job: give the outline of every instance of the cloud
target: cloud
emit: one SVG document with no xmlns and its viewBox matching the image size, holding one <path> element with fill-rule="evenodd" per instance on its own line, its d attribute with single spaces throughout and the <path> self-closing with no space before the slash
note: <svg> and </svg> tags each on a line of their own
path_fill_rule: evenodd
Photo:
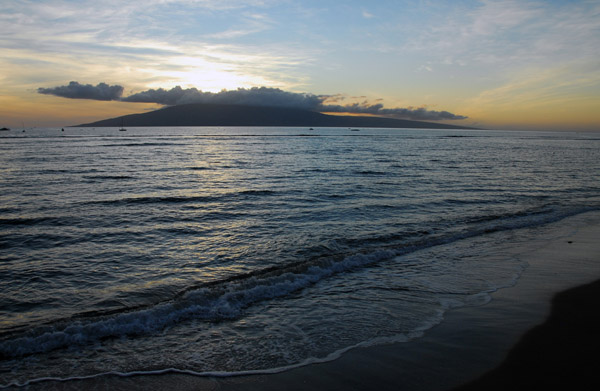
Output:
<svg viewBox="0 0 600 391">
<path fill-rule="evenodd" d="M 292 107 L 301 109 L 314 110 L 318 108 L 326 97 L 310 94 L 287 92 L 277 88 L 259 87 L 255 87 L 247 89 L 241 88 L 234 90 L 224 90 L 217 93 L 205 92 L 199 90 L 195 88 L 183 89 L 177 86 L 169 90 L 161 89 L 152 89 L 131 95 L 122 99 L 123 101 L 134 102 L 156 103 L 164 105 L 175 105 L 193 103 L 203 103 L 226 104 L 249 105 L 284 107 Z"/>
<path fill-rule="evenodd" d="M 384 108 L 382 104 L 376 104 L 370 105 L 366 103 L 356 103 L 349 105 L 324 105 L 320 111 L 331 112 L 339 112 L 385 116 L 417 120 L 460 120 L 467 119 L 468 117 L 451 113 L 447 111 L 436 111 L 428 110 L 425 108 Z"/>
<path fill-rule="evenodd" d="M 469 7 L 451 5 L 445 13 L 437 13 L 422 29 L 414 30 L 420 33 L 408 39 L 402 49 L 426 53 L 429 59 L 439 61 L 446 64 L 486 64 L 488 72 L 499 68 L 503 71 L 510 67 L 509 75 L 514 72 L 512 68 L 524 68 L 524 65 L 545 68 L 555 66 L 557 62 L 568 63 L 575 59 L 587 58 L 595 61 L 600 36 L 598 32 L 600 25 L 600 3 L 593 1 L 552 2 L 536 1 L 505 0 L 482 0 Z"/>
<path fill-rule="evenodd" d="M 366 100 L 361 103 L 341 104 L 345 98 L 341 94 L 331 95 L 317 95 L 309 93 L 298 93 L 285 91 L 278 88 L 263 87 L 241 88 L 234 90 L 223 90 L 217 93 L 209 92 L 204 92 L 195 88 L 184 89 L 178 86 L 168 90 L 163 88 L 147 90 L 121 98 L 123 87 L 117 85 L 109 86 L 105 83 L 100 83 L 96 87 L 89 85 L 83 85 L 73 81 L 67 86 L 51 88 L 38 88 L 39 93 L 55 95 L 70 98 L 106 100 L 119 100 L 127 102 L 152 103 L 169 106 L 196 103 L 283 107 L 325 112 L 366 114 L 418 120 L 460 120 L 468 118 L 445 111 L 432 111 L 425 108 L 385 108 L 381 103 L 371 104 Z"/>
<path fill-rule="evenodd" d="M 374 18 L 374 15 L 370 13 L 367 11 L 363 10 L 362 12 L 362 16 L 366 19 L 370 19 Z"/>
<path fill-rule="evenodd" d="M 42 94 L 53 95 L 66 98 L 75 99 L 87 99 L 107 101 L 114 100 L 119 100 L 123 92 L 124 88 L 118 85 L 110 86 L 105 83 L 100 83 L 95 86 L 88 84 L 84 85 L 72 80 L 67 86 L 61 86 L 50 88 L 38 88 L 38 93 Z"/>
</svg>

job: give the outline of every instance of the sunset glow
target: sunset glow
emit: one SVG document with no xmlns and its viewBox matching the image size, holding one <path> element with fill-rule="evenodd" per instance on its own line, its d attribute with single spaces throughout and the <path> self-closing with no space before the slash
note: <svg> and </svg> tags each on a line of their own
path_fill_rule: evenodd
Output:
<svg viewBox="0 0 600 391">
<path fill-rule="evenodd" d="M 71 81 L 94 86 L 100 83 L 123 86 L 122 98 L 151 89 L 193 88 L 206 92 L 264 87 L 317 96 L 346 97 L 344 104 L 379 105 L 386 109 L 418 107 L 455 114 L 452 124 L 478 127 L 581 130 L 597 130 L 600 126 L 600 64 L 597 57 L 600 47 L 600 4 L 594 1 L 552 2 L 501 0 L 494 1 L 424 2 L 412 1 L 365 3 L 280 2 L 210 1 L 91 2 L 46 0 L 33 2 L 5 1 L 0 6 L 0 43 L 3 55 L 0 59 L 1 96 L 0 126 L 17 126 L 24 121 L 41 126 L 61 126 L 144 111 L 162 104 L 87 101 L 39 94 L 37 89 L 67 86 Z"/>
</svg>

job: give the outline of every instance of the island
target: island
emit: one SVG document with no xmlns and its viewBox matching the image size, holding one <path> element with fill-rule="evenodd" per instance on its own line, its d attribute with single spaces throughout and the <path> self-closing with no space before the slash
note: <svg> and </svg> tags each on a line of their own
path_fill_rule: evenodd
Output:
<svg viewBox="0 0 600 391">
<path fill-rule="evenodd" d="M 187 104 L 183 105 L 170 106 L 146 113 L 133 114 L 77 125 L 77 127 L 120 127 L 124 124 L 129 127 L 151 127 L 160 126 L 164 127 L 181 126 L 240 126 L 319 127 L 380 128 L 412 128 L 435 129 L 470 129 L 466 127 L 439 123 L 381 117 L 365 116 L 331 115 L 302 109 L 281 107 L 253 106 L 215 104 Z"/>
</svg>

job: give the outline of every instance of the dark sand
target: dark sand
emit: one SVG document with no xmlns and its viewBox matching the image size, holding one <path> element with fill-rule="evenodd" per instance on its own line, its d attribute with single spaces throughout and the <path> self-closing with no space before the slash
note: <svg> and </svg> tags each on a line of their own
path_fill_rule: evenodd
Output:
<svg viewBox="0 0 600 391">
<path fill-rule="evenodd" d="M 529 264 L 516 285 L 493 293 L 491 302 L 481 306 L 460 308 L 448 312 L 441 324 L 425 332 L 424 336 L 408 342 L 350 350 L 338 359 L 327 363 L 309 365 L 275 374 L 229 377 L 203 377 L 176 373 L 122 377 L 118 376 L 102 376 L 97 378 L 62 382 L 47 381 L 30 385 L 29 390 L 242 390 L 433 390 L 446 391 L 465 384 L 460 390 L 529 389 L 543 389 L 552 385 L 570 389 L 588 389 L 599 381 L 593 376 L 600 363 L 600 331 L 599 324 L 600 282 L 589 284 L 600 276 L 600 212 L 593 212 L 563 220 L 545 227 L 515 232 L 515 241 L 495 249 L 486 249 L 481 258 L 496 256 L 521 258 Z"/>
<path fill-rule="evenodd" d="M 501 365 L 477 380 L 455 390 L 459 391 L 482 390 L 523 390 L 550 389 L 555 386 L 561 389 L 599 389 L 600 383 L 600 309 L 599 305 L 600 291 L 600 280 L 562 292 L 555 296 L 552 303 L 552 311 L 547 321 L 526 333 Z"/>
</svg>

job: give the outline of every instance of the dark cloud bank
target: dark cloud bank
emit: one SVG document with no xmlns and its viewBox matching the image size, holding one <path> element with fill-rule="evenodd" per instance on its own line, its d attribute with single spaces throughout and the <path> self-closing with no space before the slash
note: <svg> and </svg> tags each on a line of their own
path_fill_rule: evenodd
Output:
<svg viewBox="0 0 600 391">
<path fill-rule="evenodd" d="M 195 88 L 182 89 L 179 85 L 169 90 L 161 89 L 151 89 L 121 98 L 124 88 L 118 85 L 110 86 L 105 83 L 100 83 L 96 86 L 80 84 L 72 80 L 69 85 L 50 88 L 39 88 L 38 93 L 76 99 L 117 100 L 131 102 L 155 103 L 169 106 L 196 103 L 295 108 L 319 112 L 328 112 L 366 114 L 416 120 L 460 120 L 468 118 L 445 111 L 434 111 L 423 108 L 384 108 L 382 104 L 356 103 L 348 105 L 329 104 L 325 103 L 331 96 L 288 92 L 277 88 L 257 87 L 248 89 L 226 90 L 216 93 L 202 91 Z"/>
<path fill-rule="evenodd" d="M 96 86 L 88 84 L 84 85 L 72 80 L 69 85 L 50 88 L 38 88 L 38 93 L 42 94 L 53 95 L 66 98 L 77 99 L 87 99 L 107 101 L 118 100 L 121 98 L 124 88 L 118 85 L 110 86 L 105 83 L 100 83 Z"/>
</svg>

